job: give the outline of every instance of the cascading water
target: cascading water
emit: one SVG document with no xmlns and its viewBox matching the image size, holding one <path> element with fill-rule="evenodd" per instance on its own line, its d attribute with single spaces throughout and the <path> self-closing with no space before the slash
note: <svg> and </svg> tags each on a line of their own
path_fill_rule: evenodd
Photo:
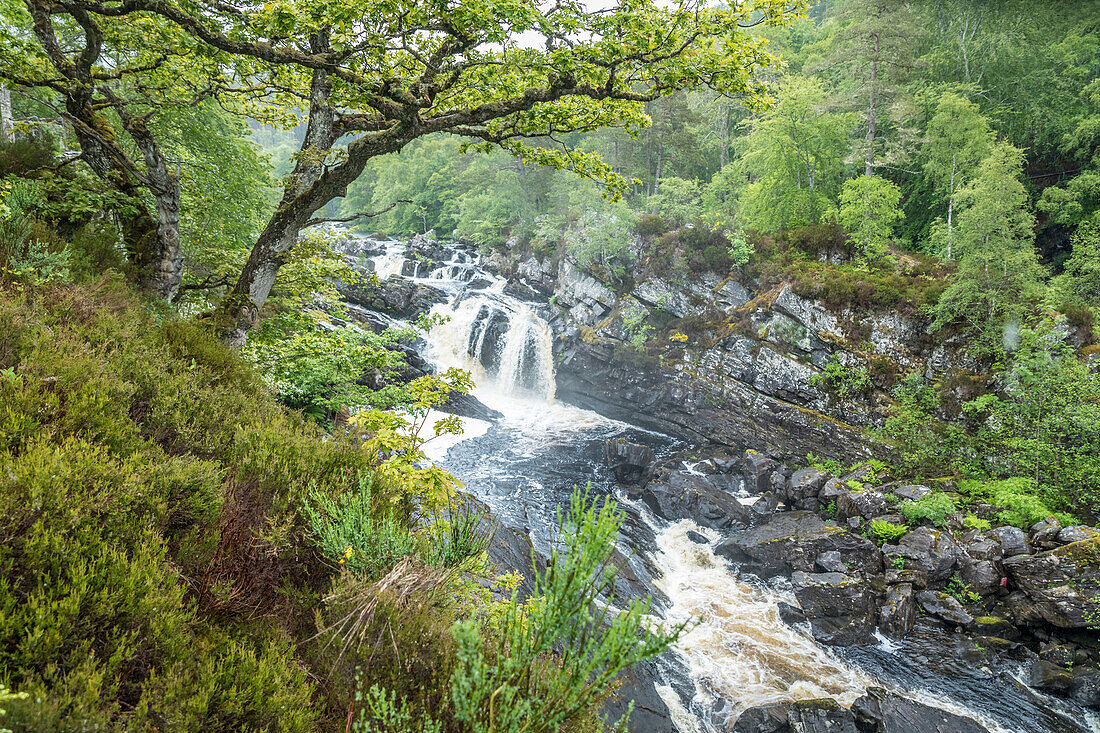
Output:
<svg viewBox="0 0 1100 733">
<path fill-rule="evenodd" d="M 432 309 L 449 320 L 427 334 L 423 355 L 437 370 L 458 367 L 470 370 L 477 385 L 473 395 L 503 416 L 493 422 L 465 418 L 466 436 L 431 448 L 428 456 L 453 472 L 509 526 L 527 530 L 537 550 L 546 550 L 557 507 L 567 503 L 573 485 L 591 482 L 591 491 L 616 497 L 627 512 L 625 555 L 634 592 L 653 593 L 665 622 L 694 621 L 676 649 L 681 665 L 657 664 L 663 677 L 655 687 L 680 732 L 728 730 L 744 708 L 773 702 L 831 697 L 848 706 L 872 684 L 888 687 L 933 706 L 972 717 L 995 733 L 1022 731 L 1100 731 L 1078 708 L 1076 723 L 1057 711 L 1058 702 L 1045 706 L 1001 683 L 1002 677 L 963 669 L 933 674 L 916 662 L 927 648 L 904 655 L 903 643 L 842 652 L 817 644 L 807 630 L 791 627 L 778 616 L 777 603 L 794 601 L 789 590 L 742 578 L 707 545 L 689 540 L 688 531 L 700 533 L 713 544 L 718 534 L 685 521 L 669 525 L 655 519 L 645 507 L 618 490 L 602 456 L 606 439 L 620 437 L 650 445 L 660 457 L 685 447 L 672 439 L 626 425 L 593 412 L 555 402 L 551 330 L 534 305 L 507 295 L 504 280 L 481 267 L 477 253 L 453 247 L 449 260 L 432 265 L 406 258 L 406 246 L 385 242 L 384 253 L 373 257 L 378 276 L 402 274 L 449 293 L 448 301 Z"/>
</svg>

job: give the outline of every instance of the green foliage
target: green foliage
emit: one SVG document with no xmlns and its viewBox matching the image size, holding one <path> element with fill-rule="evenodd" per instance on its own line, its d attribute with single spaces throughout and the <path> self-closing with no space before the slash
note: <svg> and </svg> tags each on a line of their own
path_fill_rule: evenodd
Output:
<svg viewBox="0 0 1100 733">
<path fill-rule="evenodd" d="M 963 604 L 974 603 L 981 603 L 981 598 L 980 594 L 974 592 L 970 586 L 962 580 L 960 576 L 956 573 L 951 578 L 945 587 L 945 592 Z"/>
<path fill-rule="evenodd" d="M 14 177 L 7 180 L 0 179 L 0 281 L 33 285 L 41 285 L 68 281 L 70 274 L 70 257 L 68 249 L 35 218 L 46 202 L 42 184 L 38 181 Z"/>
<path fill-rule="evenodd" d="M 962 523 L 965 528 L 975 530 L 982 532 L 988 531 L 992 526 L 990 521 L 985 519 L 980 518 L 971 512 L 968 512 L 963 518 Z"/>
<path fill-rule="evenodd" d="M 898 539 L 907 534 L 909 530 L 906 526 L 894 524 L 886 520 L 880 519 L 873 519 L 870 524 L 870 530 L 872 535 L 882 543 L 891 542 Z"/>
<path fill-rule="evenodd" d="M 740 196 L 742 207 L 740 214 L 748 227 L 762 231 L 772 231 L 821 222 L 832 211 L 839 191 L 852 121 L 850 117 L 825 110 L 826 94 L 820 80 L 798 76 L 787 76 L 782 82 L 777 103 L 769 110 L 747 125 L 749 129 L 743 141 L 744 153 L 741 162 L 743 173 L 750 179 Z"/>
<path fill-rule="evenodd" d="M 616 279 L 624 278 L 632 261 L 630 249 L 633 226 L 629 212 L 623 207 L 613 207 L 604 211 L 590 210 L 581 216 L 576 226 L 565 233 L 564 240 L 567 248 L 583 266 L 599 270 Z"/>
<path fill-rule="evenodd" d="M 896 185 L 878 176 L 861 176 L 845 182 L 840 195 L 840 204 L 837 219 L 847 232 L 863 260 L 873 265 L 879 265 L 886 255 L 894 225 L 901 219 L 902 215 L 899 205 L 901 193 Z"/>
<path fill-rule="evenodd" d="M 698 181 L 671 177 L 660 179 L 658 192 L 649 197 L 649 207 L 651 211 L 673 227 L 679 227 L 694 221 L 702 215 L 701 200 L 701 190 Z"/>
<path fill-rule="evenodd" d="M 659 216 L 655 214 L 644 214 L 639 217 L 635 226 L 636 232 L 641 236 L 658 236 L 667 232 L 669 228 L 668 224 Z"/>
<path fill-rule="evenodd" d="M 457 665 L 451 682 L 455 717 L 464 729 L 476 731 L 503 730 L 550 731 L 560 729 L 606 696 L 620 669 L 657 655 L 678 637 L 680 628 L 667 632 L 648 630 L 648 603 L 631 599 L 614 615 L 598 599 L 612 597 L 616 569 L 609 562 L 623 514 L 610 502 L 589 500 L 587 493 L 575 489 L 567 513 L 560 517 L 561 532 L 551 549 L 546 571 L 534 571 L 535 594 L 525 605 L 514 598 L 502 609 L 498 635 L 489 649 L 475 623 L 465 621 L 453 627 L 457 643 Z"/>
<path fill-rule="evenodd" d="M 1000 508 L 997 517 L 998 522 L 1015 526 L 1026 530 L 1036 523 L 1053 516 L 1067 526 L 1078 523 L 1073 516 L 1064 512 L 1052 511 L 1042 497 L 1038 494 L 1034 480 L 1026 477 L 1015 477 L 1009 479 L 989 481 L 977 480 L 964 480 L 959 482 L 960 491 L 989 503 Z"/>
<path fill-rule="evenodd" d="M 727 252 L 733 266 L 741 266 L 747 263 L 751 257 L 754 251 L 753 247 L 747 242 L 742 232 L 735 232 L 729 239 L 729 245 Z"/>
<path fill-rule="evenodd" d="M 910 525 L 915 525 L 927 521 L 938 527 L 943 527 L 948 516 L 956 512 L 957 508 L 955 502 L 948 494 L 940 492 L 934 492 L 914 501 L 906 501 L 899 505 L 900 511 Z"/>
<path fill-rule="evenodd" d="M 809 379 L 809 384 L 841 399 L 852 399 L 866 395 L 872 388 L 870 376 L 866 368 L 860 365 L 845 366 L 838 358 L 834 358 L 828 362 L 823 370 L 812 375 Z"/>
</svg>

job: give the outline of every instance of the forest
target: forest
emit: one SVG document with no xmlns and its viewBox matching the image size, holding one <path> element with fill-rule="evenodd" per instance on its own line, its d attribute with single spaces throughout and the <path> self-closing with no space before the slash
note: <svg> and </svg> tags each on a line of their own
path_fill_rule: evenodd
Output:
<svg viewBox="0 0 1100 733">
<path fill-rule="evenodd" d="M 576 327 L 579 342 L 606 347 L 615 370 L 669 375 L 689 348 L 705 353 L 736 334 L 766 341 L 744 308 L 769 308 L 784 288 L 850 324 L 845 349 L 859 357 L 816 365 L 804 388 L 829 404 L 820 421 L 838 421 L 867 404 L 873 416 L 855 427 L 874 455 L 856 493 L 880 475 L 936 489 L 858 530 L 879 547 L 922 525 L 973 530 L 1096 525 L 1100 506 L 1100 0 L 760 0 L 729 2 L 470 0 L 278 0 L 260 5 L 186 0 L 0 0 L 0 730 L 640 731 L 623 672 L 666 656 L 699 620 L 653 623 L 659 603 L 633 596 L 612 608 L 630 514 L 577 474 L 541 557 L 528 539 L 517 568 L 492 561 L 499 522 L 459 477 L 428 457 L 430 447 L 467 429 L 446 407 L 476 390 L 475 369 L 417 369 L 416 345 L 455 318 L 433 308 L 381 324 L 356 320 L 348 292 L 385 292 L 374 265 L 347 249 L 350 236 L 453 243 L 514 282 L 523 263 L 576 268 L 618 300 L 603 322 Z M 636 293 L 656 273 L 680 284 L 752 282 L 757 296 L 725 313 L 674 311 L 667 293 L 642 309 Z M 881 355 L 864 320 L 882 312 L 919 323 L 921 349 L 961 355 L 950 371 Z M 863 470 L 835 445 L 777 458 L 845 477 Z M 948 594 L 978 604 L 961 578 Z"/>
</svg>

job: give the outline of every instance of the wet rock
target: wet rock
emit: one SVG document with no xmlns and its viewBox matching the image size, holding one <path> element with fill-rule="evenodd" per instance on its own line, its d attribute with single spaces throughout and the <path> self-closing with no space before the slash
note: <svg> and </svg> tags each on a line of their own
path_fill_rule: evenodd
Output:
<svg viewBox="0 0 1100 733">
<path fill-rule="evenodd" d="M 755 526 L 767 521 L 770 516 L 774 514 L 780 502 L 777 496 L 773 493 L 769 491 L 760 496 L 756 501 L 749 505 L 750 517 L 750 525 Z"/>
<path fill-rule="evenodd" d="M 447 400 L 436 408 L 442 412 L 492 422 L 503 418 L 503 414 L 487 406 L 471 394 L 465 394 L 457 392 L 453 392 L 448 395 Z"/>
<path fill-rule="evenodd" d="M 1039 655 L 1040 659 L 1066 667 L 1072 666 L 1074 660 L 1074 650 L 1064 644 L 1052 643 L 1045 643 L 1040 645 Z"/>
<path fill-rule="evenodd" d="M 813 468 L 804 468 L 794 472 L 791 476 L 786 488 L 786 494 L 785 498 L 790 504 L 816 497 L 830 477 L 829 473 Z"/>
<path fill-rule="evenodd" d="M 615 475 L 617 482 L 624 484 L 638 484 L 644 482 L 652 472 L 655 457 L 651 448 L 641 444 L 631 442 L 621 439 L 605 441 L 605 460 Z"/>
<path fill-rule="evenodd" d="M 1057 542 L 1064 544 L 1068 544 L 1089 539 L 1098 536 L 1098 532 L 1094 529 L 1083 525 L 1081 526 L 1067 527 L 1061 530 L 1057 536 Z"/>
<path fill-rule="evenodd" d="M 342 297 L 350 303 L 400 318 L 410 318 L 429 311 L 434 304 L 447 302 L 448 296 L 444 291 L 424 284 L 419 284 L 405 278 L 389 278 L 378 282 L 367 281 L 355 283 L 342 283 L 337 286 Z"/>
<path fill-rule="evenodd" d="M 906 485 L 892 489 L 892 493 L 901 499 L 906 500 L 916 501 L 932 493 L 932 490 L 925 486 L 921 485 Z"/>
<path fill-rule="evenodd" d="M 700 533 L 696 532 L 690 529 L 686 534 L 687 539 L 692 542 L 698 544 L 709 544 L 709 540 L 705 536 Z"/>
<path fill-rule="evenodd" d="M 1060 523 L 1057 519 L 1050 517 L 1034 524 L 1029 531 L 1030 540 L 1032 544 L 1040 547 L 1049 549 L 1058 544 L 1058 535 L 1063 529 Z"/>
<path fill-rule="evenodd" d="M 781 619 L 789 625 L 795 625 L 806 622 L 807 618 L 804 612 L 799 608 L 785 602 L 778 602 L 777 609 Z"/>
<path fill-rule="evenodd" d="M 745 489 L 751 494 L 759 493 L 769 489 L 771 475 L 778 466 L 777 462 L 765 455 L 751 451 L 746 453 L 742 463 L 742 474 L 745 479 Z"/>
<path fill-rule="evenodd" d="M 711 459 L 717 470 L 721 473 L 732 473 L 739 472 L 741 464 L 741 458 L 736 456 L 716 456 Z"/>
<path fill-rule="evenodd" d="M 975 561 L 998 560 L 1002 558 L 1002 549 L 1000 544 L 989 537 L 978 535 L 970 539 L 965 545 L 966 554 Z"/>
<path fill-rule="evenodd" d="M 838 521 L 844 521 L 852 517 L 868 519 L 882 515 L 889 511 L 889 506 L 884 495 L 876 491 L 863 491 L 844 494 L 837 499 L 836 514 Z"/>
<path fill-rule="evenodd" d="M 1074 680 L 1072 672 L 1062 666 L 1046 660 L 1039 660 L 1031 665 L 1029 672 L 1029 685 L 1036 689 L 1051 692 L 1065 692 L 1069 690 Z"/>
<path fill-rule="evenodd" d="M 888 588 L 885 598 L 879 608 L 878 625 L 884 632 L 898 638 L 905 636 L 912 629 L 916 614 L 916 606 L 913 586 L 909 583 L 899 583 Z"/>
<path fill-rule="evenodd" d="M 525 283 L 517 281 L 510 281 L 503 287 L 503 293 L 520 301 L 533 302 L 538 302 L 544 299 L 542 295 L 529 285 Z"/>
<path fill-rule="evenodd" d="M 1100 670 L 1078 667 L 1073 670 L 1073 679 L 1068 690 L 1069 697 L 1079 704 L 1095 709 L 1100 708 Z"/>
<path fill-rule="evenodd" d="M 888 584 L 894 584 L 907 583 L 918 589 L 924 589 L 927 585 L 927 573 L 923 568 L 909 567 L 901 568 L 887 565 L 885 576 L 885 582 Z"/>
<path fill-rule="evenodd" d="M 989 733 L 988 729 L 969 718 L 958 715 L 914 701 L 883 689 L 872 687 L 852 705 L 851 711 L 864 733 Z"/>
<path fill-rule="evenodd" d="M 1010 578 L 1028 597 L 1030 604 L 1017 604 L 1017 612 L 1026 618 L 1033 614 L 1058 628 L 1081 629 L 1095 625 L 1100 615 L 1100 596 L 1096 593 L 1100 585 L 1100 537 L 1095 537 L 1034 555 L 1021 555 L 1005 559 L 1003 564 Z"/>
<path fill-rule="evenodd" d="M 894 562 L 895 558 L 904 558 L 904 567 L 923 570 L 926 574 L 928 582 L 932 584 L 944 581 L 952 575 L 962 553 L 961 549 L 946 532 L 925 527 L 918 527 L 902 537 L 896 545 L 887 545 L 882 549 L 888 563 Z"/>
<path fill-rule="evenodd" d="M 836 572 L 818 573 L 806 573 L 798 571 L 792 575 L 791 580 L 795 595 L 802 609 L 811 622 L 811 629 L 815 639 L 824 643 L 843 646 L 866 643 L 870 640 L 872 632 L 873 593 L 867 584 L 860 579 Z"/>
<path fill-rule="evenodd" d="M 987 615 L 975 617 L 971 629 L 977 634 L 984 636 L 997 637 L 1012 640 L 1018 639 L 1020 635 L 1019 630 L 1010 622 L 1006 619 L 998 616 Z"/>
<path fill-rule="evenodd" d="M 952 624 L 960 626 L 969 626 L 974 620 L 957 599 L 947 594 L 930 591 L 923 591 L 917 594 L 917 600 L 920 606 L 928 613 Z"/>
<path fill-rule="evenodd" d="M 750 529 L 733 532 L 716 547 L 716 552 L 734 562 L 742 564 L 745 569 L 764 578 L 790 574 L 795 571 L 813 572 L 815 559 L 824 552 L 835 551 L 857 572 L 876 573 L 882 570 L 881 555 L 877 547 L 864 537 L 852 534 L 836 526 L 827 525 L 814 513 L 803 511 L 776 513 L 763 525 Z"/>
<path fill-rule="evenodd" d="M 627 729 L 637 733 L 676 733 L 677 729 L 666 704 L 656 690 L 656 685 L 661 676 L 657 666 L 650 660 L 637 665 L 633 665 L 620 674 L 621 686 L 603 710 L 611 721 L 616 721 L 624 715 L 631 702 L 633 706 Z"/>
<path fill-rule="evenodd" d="M 733 728 L 733 733 L 858 733 L 852 713 L 831 699 L 776 703 L 747 709 L 738 718 Z"/>
<path fill-rule="evenodd" d="M 1007 558 L 1019 555 L 1030 554 L 1031 550 L 1026 534 L 1018 528 L 1010 526 L 1002 526 L 991 530 L 988 534 L 992 540 L 999 544 L 1002 558 Z"/>
<path fill-rule="evenodd" d="M 961 580 L 969 586 L 971 590 L 983 596 L 993 595 L 999 591 L 1001 576 L 992 561 L 988 560 L 976 561 L 965 553 L 960 556 L 959 567 L 959 575 Z"/>
<path fill-rule="evenodd" d="M 671 471 L 663 474 L 647 483 L 642 492 L 642 499 L 658 516 L 671 521 L 691 519 L 701 526 L 722 530 L 748 526 L 750 522 L 749 508 L 743 505 L 730 493 L 714 486 L 706 477 L 697 476 L 681 471 Z"/>
<path fill-rule="evenodd" d="M 818 494 L 818 498 L 822 504 L 828 504 L 829 502 L 838 500 L 840 496 L 851 492 L 851 490 L 841 479 L 835 478 L 830 478 L 825 483 Z"/>
<path fill-rule="evenodd" d="M 816 558 L 815 565 L 823 572 L 828 572 L 847 573 L 848 569 L 838 551 L 832 550 L 823 553 Z"/>
</svg>

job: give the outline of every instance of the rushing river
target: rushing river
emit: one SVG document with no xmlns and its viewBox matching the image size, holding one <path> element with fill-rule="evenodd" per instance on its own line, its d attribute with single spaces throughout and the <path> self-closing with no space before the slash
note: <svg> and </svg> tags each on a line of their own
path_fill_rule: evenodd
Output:
<svg viewBox="0 0 1100 733">
<path fill-rule="evenodd" d="M 779 617 L 777 602 L 796 603 L 782 578 L 766 585 L 750 577 L 743 578 L 711 549 L 719 534 L 686 521 L 669 524 L 658 519 L 616 485 L 604 459 L 604 441 L 617 437 L 650 445 L 660 459 L 691 447 L 672 439 L 555 400 L 551 331 L 536 305 L 505 295 L 503 280 L 481 267 L 475 252 L 455 248 L 449 262 L 424 273 L 422 263 L 405 260 L 403 243 L 366 241 L 377 253 L 371 258 L 378 276 L 406 275 L 445 290 L 451 299 L 433 309 L 451 319 L 428 334 L 422 355 L 438 369 L 456 366 L 471 370 L 478 386 L 473 395 L 502 416 L 489 421 L 466 418 L 464 436 L 431 446 L 431 457 L 464 481 L 468 491 L 488 504 L 504 524 L 526 532 L 537 550 L 545 551 L 558 509 L 567 503 L 573 487 L 590 483 L 594 492 L 615 497 L 627 511 L 621 548 L 628 563 L 626 591 L 654 595 L 654 612 L 667 622 L 691 621 L 673 655 L 657 664 L 657 689 L 680 731 L 727 731 L 745 708 L 772 702 L 830 697 L 848 706 L 871 685 L 888 687 L 927 704 L 974 718 L 992 731 L 1073 733 L 1100 730 L 1096 720 L 1082 708 L 1032 692 L 1016 679 L 1019 670 L 978 668 L 959 659 L 949 637 L 926 632 L 872 646 L 836 650 L 816 643 L 806 629 L 792 628 Z"/>
</svg>

